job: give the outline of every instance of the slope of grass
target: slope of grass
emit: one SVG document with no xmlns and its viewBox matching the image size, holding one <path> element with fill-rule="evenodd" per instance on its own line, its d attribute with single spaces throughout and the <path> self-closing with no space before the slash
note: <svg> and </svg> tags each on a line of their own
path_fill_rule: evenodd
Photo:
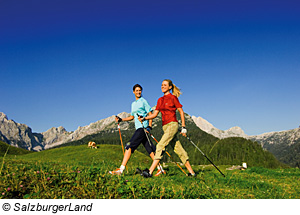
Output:
<svg viewBox="0 0 300 215">
<path fill-rule="evenodd" d="M 140 152 L 136 152 L 130 160 L 127 169 L 122 176 L 112 176 L 107 172 L 120 166 L 123 155 L 121 146 L 115 145 L 102 145 L 97 149 L 90 149 L 85 146 L 73 146 L 65 147 L 29 154 L 10 157 L 7 158 L 0 177 L 0 198 L 102 198 L 135 199 L 139 198 L 148 199 L 168 198 L 177 199 L 191 199 L 201 198 L 218 199 L 257 198 L 261 199 L 276 198 L 299 198 L 300 189 L 298 185 L 299 183 L 300 173 L 299 169 L 268 169 L 260 167 L 255 167 L 242 171 L 238 170 L 234 171 L 227 171 L 225 166 L 219 166 L 220 170 L 225 173 L 226 177 L 222 177 L 212 165 L 198 166 L 193 166 L 196 173 L 198 173 L 197 177 L 188 177 L 184 175 L 176 165 L 169 162 L 165 168 L 168 174 L 162 177 L 143 178 L 142 176 L 134 174 L 137 166 L 142 169 L 150 167 L 151 159 Z"/>
<path fill-rule="evenodd" d="M 75 146 L 71 146 L 42 151 L 37 153 L 22 156 L 22 159 L 33 161 L 42 162 L 47 162 L 49 161 L 59 163 L 63 163 L 71 165 L 75 165 L 90 166 L 91 164 L 96 165 L 101 165 L 101 163 L 107 163 L 110 165 L 119 167 L 123 158 L 122 147 L 117 145 L 108 145 L 106 144 L 98 146 L 98 149 L 93 149 L 89 148 L 85 145 Z M 139 163 L 151 164 L 151 158 L 146 156 L 138 151 L 133 153 L 128 165 Z"/>
<path fill-rule="evenodd" d="M 7 151 L 7 155 L 19 155 L 31 153 L 33 152 L 20 148 L 16 148 L 18 147 L 11 146 L 8 144 L 1 141 L 0 142 L 0 156 L 4 156 Z"/>
</svg>

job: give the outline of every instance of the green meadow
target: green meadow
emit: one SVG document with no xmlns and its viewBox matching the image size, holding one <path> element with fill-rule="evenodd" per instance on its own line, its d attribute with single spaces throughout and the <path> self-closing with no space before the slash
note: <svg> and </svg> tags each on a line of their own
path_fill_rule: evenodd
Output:
<svg viewBox="0 0 300 215">
<path fill-rule="evenodd" d="M 0 199 L 7 199 L 19 198 L 24 199 L 73 199 L 146 199 L 299 199 L 300 195 L 299 181 L 300 177 L 300 170 L 296 168 L 282 168 L 272 169 L 260 167 L 250 167 L 245 170 L 226 170 L 230 165 L 224 165 L 218 166 L 227 177 L 223 177 L 212 165 L 194 165 L 193 168 L 198 175 L 194 177 L 188 177 L 172 162 L 164 163 L 168 175 L 149 178 L 144 178 L 134 172 L 138 166 L 140 169 L 149 168 L 152 162 L 150 158 L 141 152 L 136 151 L 130 160 L 126 170 L 122 176 L 112 176 L 107 172 L 120 166 L 123 155 L 121 145 L 101 145 L 96 149 L 91 149 L 84 145 L 62 147 L 33 153 L 0 153 Z"/>
</svg>

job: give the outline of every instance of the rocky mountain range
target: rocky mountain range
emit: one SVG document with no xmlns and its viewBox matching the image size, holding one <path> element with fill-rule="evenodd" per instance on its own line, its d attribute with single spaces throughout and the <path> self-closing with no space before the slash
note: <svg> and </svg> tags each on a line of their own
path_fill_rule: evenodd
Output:
<svg viewBox="0 0 300 215">
<path fill-rule="evenodd" d="M 246 138 L 248 137 L 240 127 L 236 126 L 224 131 L 219 129 L 215 127 L 210 123 L 206 120 L 201 117 L 198 117 L 192 116 L 192 118 L 195 124 L 202 130 L 212 135 L 221 139 L 227 138 L 230 137 L 242 137 Z"/>
<path fill-rule="evenodd" d="M 24 124 L 17 123 L 13 120 L 9 120 L 7 116 L 4 113 L 0 112 L 0 140 L 14 146 L 22 148 L 33 151 L 39 151 L 50 148 L 72 141 L 78 140 L 88 135 L 96 133 L 106 129 L 115 128 L 116 126 L 114 118 L 116 117 L 112 116 L 98 121 L 86 126 L 82 127 L 78 127 L 78 129 L 73 132 L 68 132 L 65 128 L 61 126 L 57 128 L 53 127 L 45 132 L 39 133 L 33 133 L 31 128 Z M 125 122 L 120 125 L 122 129 L 127 129 L 130 124 Z M 124 112 L 118 115 L 123 118 L 129 116 L 129 114 Z"/>
<path fill-rule="evenodd" d="M 285 131 L 273 132 L 264 133 L 259 135 L 254 135 L 250 136 L 244 133 L 244 132 L 240 127 L 236 126 L 224 131 L 214 127 L 213 125 L 206 120 L 201 117 L 198 117 L 192 116 L 192 118 L 196 125 L 202 130 L 212 135 L 221 139 L 227 138 L 230 137 L 241 137 L 252 140 L 253 141 L 259 142 L 263 147 L 267 144 L 270 145 L 274 144 L 275 145 L 279 144 L 279 145 L 283 144 L 289 146 L 290 146 L 299 141 L 300 141 L 300 128 Z"/>
<path fill-rule="evenodd" d="M 4 113 L 0 112 L 0 140 L 14 146 L 30 150 L 34 150 L 41 147 L 40 144 L 42 141 L 42 135 L 37 133 L 33 133 L 31 128 L 24 124 L 16 123 L 16 122 L 12 120 L 8 120 L 8 118 Z"/>
<path fill-rule="evenodd" d="M 300 128 L 294 128 L 296 129 L 286 130 L 288 131 L 270 132 L 258 135 L 252 136 L 248 136 L 248 139 L 259 142 L 263 147 L 267 144 L 271 145 L 274 144 L 283 144 L 289 146 L 290 146 L 300 141 Z"/>
</svg>

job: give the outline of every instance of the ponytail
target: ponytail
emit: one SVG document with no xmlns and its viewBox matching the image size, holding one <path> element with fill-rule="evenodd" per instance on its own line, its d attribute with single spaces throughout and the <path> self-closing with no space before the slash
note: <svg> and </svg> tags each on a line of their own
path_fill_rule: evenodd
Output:
<svg viewBox="0 0 300 215">
<path fill-rule="evenodd" d="M 173 95 L 177 97 L 178 98 L 182 93 L 180 89 L 180 87 L 179 89 L 176 85 L 175 87 L 175 84 L 173 84 L 173 88 L 172 89 Z"/>
<path fill-rule="evenodd" d="M 172 88 L 172 94 L 178 98 L 182 93 L 180 89 L 181 88 L 179 88 L 174 84 L 173 83 L 171 80 L 167 79 L 163 80 L 166 81 L 167 81 Z"/>
</svg>

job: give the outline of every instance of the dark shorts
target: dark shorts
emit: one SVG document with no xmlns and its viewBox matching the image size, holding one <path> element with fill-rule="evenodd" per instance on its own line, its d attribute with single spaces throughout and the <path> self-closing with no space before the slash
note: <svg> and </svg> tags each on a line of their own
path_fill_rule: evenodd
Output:
<svg viewBox="0 0 300 215">
<path fill-rule="evenodd" d="M 146 137 L 145 130 L 144 132 L 143 128 L 140 128 L 136 130 L 129 142 L 126 146 L 126 149 L 127 151 L 130 147 L 132 153 L 137 149 L 140 144 L 143 144 L 146 150 L 150 155 L 152 152 L 155 153 L 156 148 L 154 144 L 151 141 L 149 137 L 150 143 L 149 145 L 148 138 Z"/>
</svg>

